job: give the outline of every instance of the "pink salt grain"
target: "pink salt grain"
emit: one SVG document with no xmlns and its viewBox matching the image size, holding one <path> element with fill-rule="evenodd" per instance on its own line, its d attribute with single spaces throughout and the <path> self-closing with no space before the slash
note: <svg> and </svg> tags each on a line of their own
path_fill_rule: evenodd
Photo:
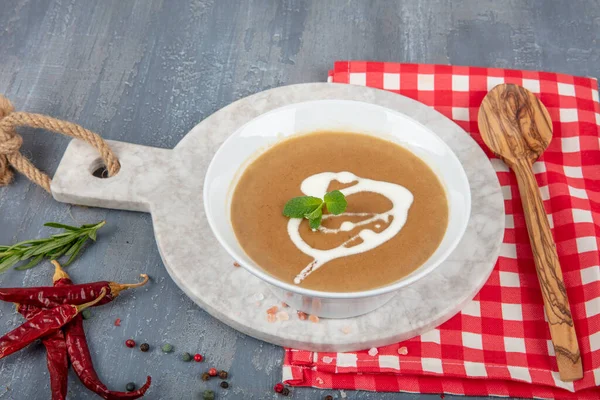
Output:
<svg viewBox="0 0 600 400">
<path fill-rule="evenodd" d="M 278 308 L 277 306 L 274 306 L 272 307 L 267 310 L 267 314 L 273 314 L 277 313 L 279 309 Z"/>
<path fill-rule="evenodd" d="M 319 317 L 315 315 L 309 315 L 308 319 L 312 322 L 314 323 L 318 323 L 319 321 Z"/>
<path fill-rule="evenodd" d="M 368 352 L 369 356 L 372 356 L 373 357 L 377 355 L 378 353 L 378 352 L 377 348 L 370 348 Z"/>
<path fill-rule="evenodd" d="M 284 308 L 288 308 L 289 306 L 287 303 L 283 302 L 281 302 L 282 307 Z"/>
<path fill-rule="evenodd" d="M 241 266 L 238 262 L 234 262 L 233 265 L 235 267 L 240 267 Z"/>
<path fill-rule="evenodd" d="M 267 317 L 267 319 L 269 323 L 273 323 L 276 322 L 277 318 L 275 314 L 268 314 Z"/>
<path fill-rule="evenodd" d="M 345 326 L 341 328 L 342 333 L 347 334 L 349 334 L 351 332 L 351 328 L 349 326 Z"/>
<path fill-rule="evenodd" d="M 401 355 L 406 355 L 408 354 L 408 350 L 407 347 L 403 346 L 398 349 L 398 354 Z"/>
<path fill-rule="evenodd" d="M 289 320 L 289 316 L 287 312 L 283 311 L 281 311 L 276 314 L 277 319 L 281 321 L 285 321 Z"/>
<path fill-rule="evenodd" d="M 297 311 L 298 318 L 301 320 L 306 320 L 308 317 L 309 316 L 305 313 L 301 311 Z"/>
<path fill-rule="evenodd" d="M 323 362 L 327 364 L 330 364 L 333 360 L 334 359 L 328 356 L 324 356 L 322 359 Z"/>
</svg>

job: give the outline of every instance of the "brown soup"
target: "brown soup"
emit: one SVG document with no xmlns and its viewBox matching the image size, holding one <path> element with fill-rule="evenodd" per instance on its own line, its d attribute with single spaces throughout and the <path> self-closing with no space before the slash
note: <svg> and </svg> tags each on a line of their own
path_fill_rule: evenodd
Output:
<svg viewBox="0 0 600 400">
<path fill-rule="evenodd" d="M 289 218 L 283 216 L 282 211 L 287 201 L 294 197 L 303 196 L 301 185 L 306 178 L 319 173 L 348 171 L 358 177 L 400 185 L 412 193 L 413 200 L 406 216 L 406 222 L 397 234 L 369 251 L 333 259 L 324 263 L 299 283 L 299 287 L 330 292 L 346 292 L 363 291 L 387 285 L 408 275 L 424 263 L 434 252 L 443 238 L 448 223 L 448 208 L 445 190 L 435 174 L 422 160 L 406 149 L 389 141 L 363 134 L 336 132 L 318 132 L 297 136 L 281 141 L 256 158 L 244 171 L 234 189 L 231 206 L 231 221 L 237 240 L 246 253 L 257 265 L 276 278 L 294 285 L 294 278 L 316 259 L 299 249 L 288 234 Z M 394 203 L 387 197 L 376 192 L 363 191 L 347 196 L 348 205 L 344 214 L 336 217 L 324 215 L 322 226 L 332 232 L 312 231 L 304 218 L 297 229 L 303 241 L 312 248 L 325 250 L 339 247 L 352 248 L 365 240 L 357 235 L 365 229 L 380 234 L 390 227 L 396 217 L 378 220 L 345 231 L 340 229 L 344 221 L 359 223 L 369 218 L 361 214 L 370 215 L 384 213 L 390 210 Z M 343 183 L 333 180 L 326 191 L 352 187 L 357 182 Z"/>
</svg>

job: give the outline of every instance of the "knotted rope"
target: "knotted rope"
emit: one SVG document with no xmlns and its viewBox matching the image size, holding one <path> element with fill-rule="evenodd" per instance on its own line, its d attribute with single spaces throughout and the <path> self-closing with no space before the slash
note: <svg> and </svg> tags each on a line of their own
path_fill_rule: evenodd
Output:
<svg viewBox="0 0 600 400">
<path fill-rule="evenodd" d="M 49 176 L 38 169 L 27 159 L 19 151 L 23 141 L 22 137 L 14 129 L 19 126 L 25 126 L 44 129 L 83 140 L 87 142 L 98 150 L 110 176 L 117 174 L 120 168 L 119 161 L 107 144 L 99 135 L 73 123 L 56 119 L 45 115 L 25 112 L 15 112 L 12 103 L 0 94 L 0 187 L 9 184 L 13 178 L 13 173 L 9 167 L 10 166 L 24 175 L 30 180 L 50 192 L 50 186 L 51 180 Z"/>
</svg>

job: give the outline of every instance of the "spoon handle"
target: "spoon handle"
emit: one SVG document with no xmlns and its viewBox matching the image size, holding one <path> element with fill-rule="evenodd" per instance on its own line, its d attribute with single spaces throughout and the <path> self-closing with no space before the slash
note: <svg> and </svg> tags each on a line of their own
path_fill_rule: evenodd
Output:
<svg viewBox="0 0 600 400">
<path fill-rule="evenodd" d="M 517 179 L 538 277 L 543 296 L 545 308 L 561 380 L 568 382 L 577 380 L 583 377 L 582 364 L 576 334 L 554 240 L 550 228 L 538 186 L 533 173 L 531 163 L 527 160 L 520 160 L 513 166 Z"/>
</svg>

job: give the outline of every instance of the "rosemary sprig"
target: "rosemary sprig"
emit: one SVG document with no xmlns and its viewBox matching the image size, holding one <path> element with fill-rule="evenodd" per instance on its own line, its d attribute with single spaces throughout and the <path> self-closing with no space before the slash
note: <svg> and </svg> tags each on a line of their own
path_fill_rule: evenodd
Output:
<svg viewBox="0 0 600 400">
<path fill-rule="evenodd" d="M 0 273 L 4 272 L 11 267 L 25 260 L 31 260 L 28 262 L 16 267 L 15 270 L 26 270 L 34 267 L 45 258 L 53 260 L 63 256 L 69 256 L 68 260 L 63 266 L 67 266 L 73 262 L 89 239 L 95 241 L 97 236 L 97 230 L 106 224 L 105 220 L 94 224 L 88 224 L 77 227 L 51 222 L 44 224 L 44 226 L 65 230 L 64 232 L 52 235 L 47 238 L 29 240 L 17 243 L 11 246 L 4 246 L 0 245 Z"/>
</svg>

